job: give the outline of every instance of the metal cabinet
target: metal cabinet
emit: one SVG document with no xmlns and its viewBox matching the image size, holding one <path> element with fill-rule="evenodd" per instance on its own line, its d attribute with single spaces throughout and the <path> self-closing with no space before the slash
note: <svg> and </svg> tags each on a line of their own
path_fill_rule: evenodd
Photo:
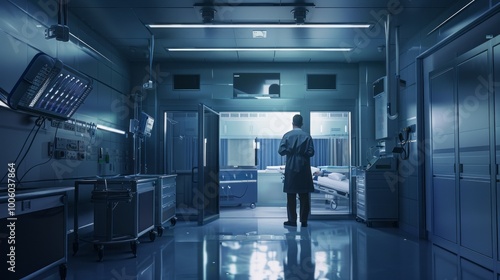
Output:
<svg viewBox="0 0 500 280">
<path fill-rule="evenodd" d="M 177 222 L 176 215 L 176 174 L 171 175 L 152 175 L 157 177 L 156 190 L 155 208 L 156 208 L 155 222 L 159 236 L 162 236 L 164 228 L 164 226 L 168 221 L 173 227 Z"/>
<path fill-rule="evenodd" d="M 2 279 L 22 279 L 43 278 L 44 274 L 53 273 L 53 269 L 59 269 L 61 279 L 66 279 L 67 245 L 67 192 L 73 188 L 46 188 L 38 190 L 24 191 L 0 192 L 0 223 L 1 227 L 0 244 L 0 250 L 3 255 L 0 267 Z M 16 196 L 8 196 L 13 194 Z"/>
<path fill-rule="evenodd" d="M 231 206 L 245 204 L 249 203 L 251 208 L 255 208 L 257 200 L 257 168 L 229 168 L 227 169 L 221 169 L 219 175 L 220 183 L 219 181 L 220 187 L 219 193 L 220 197 L 220 206 Z"/>
<path fill-rule="evenodd" d="M 357 209 L 357 215 L 356 220 L 366 222 L 367 226 L 371 226 L 373 222 L 392 222 L 397 226 L 399 212 L 398 209 L 398 187 L 396 178 L 396 158 L 380 158 L 365 170 L 358 170 L 356 180 L 357 189 L 356 193 Z"/>
</svg>

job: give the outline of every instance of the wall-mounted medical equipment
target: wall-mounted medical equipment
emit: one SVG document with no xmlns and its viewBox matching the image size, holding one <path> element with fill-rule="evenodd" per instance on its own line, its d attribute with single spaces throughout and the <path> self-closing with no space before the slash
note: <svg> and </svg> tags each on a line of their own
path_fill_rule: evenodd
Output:
<svg viewBox="0 0 500 280">
<path fill-rule="evenodd" d="M 138 130 L 139 134 L 140 134 L 147 137 L 151 136 L 151 131 L 153 127 L 154 121 L 154 119 L 149 115 L 144 112 L 141 112 L 140 118 L 139 121 L 139 125 Z"/>
<path fill-rule="evenodd" d="M 63 64 L 59 59 L 53 58 L 43 53 L 38 53 L 31 61 L 15 85 L 12 91 L 8 94 L 5 90 L 1 89 L 2 95 L 1 99 L 12 109 L 60 120 L 68 120 L 82 104 L 92 89 L 92 79 L 74 69 Z"/>
<path fill-rule="evenodd" d="M 154 118 L 153 118 L 145 112 L 141 112 L 139 118 L 140 119 L 131 119 L 130 122 L 129 131 L 134 134 L 136 134 L 140 137 L 150 137 L 154 122 Z"/>
<path fill-rule="evenodd" d="M 386 75 L 376 80 L 373 84 L 373 96 L 375 103 L 375 139 L 378 140 L 387 138 L 389 135 L 389 128 L 388 109 L 387 104 L 388 106 L 388 81 Z"/>
</svg>

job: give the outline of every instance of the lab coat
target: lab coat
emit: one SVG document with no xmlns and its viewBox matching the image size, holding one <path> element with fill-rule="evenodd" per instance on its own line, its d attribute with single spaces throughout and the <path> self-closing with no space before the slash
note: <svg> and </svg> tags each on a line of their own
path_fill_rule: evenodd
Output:
<svg viewBox="0 0 500 280">
<path fill-rule="evenodd" d="M 301 193 L 314 192 L 314 188 L 311 171 L 310 158 L 315 154 L 313 141 L 310 135 L 299 128 L 294 128 L 294 129 L 286 133 L 281 140 L 278 152 L 281 156 L 286 156 L 286 163 L 285 168 L 283 192 L 288 193 Z"/>
</svg>

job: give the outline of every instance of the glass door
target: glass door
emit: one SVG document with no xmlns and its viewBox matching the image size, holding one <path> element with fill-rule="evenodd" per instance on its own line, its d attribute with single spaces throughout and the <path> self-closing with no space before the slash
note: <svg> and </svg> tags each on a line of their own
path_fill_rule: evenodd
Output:
<svg viewBox="0 0 500 280">
<path fill-rule="evenodd" d="M 196 202 L 198 210 L 198 224 L 203 225 L 219 218 L 219 114 L 204 104 L 200 104 L 198 108 L 198 140 L 198 185 Z"/>
</svg>

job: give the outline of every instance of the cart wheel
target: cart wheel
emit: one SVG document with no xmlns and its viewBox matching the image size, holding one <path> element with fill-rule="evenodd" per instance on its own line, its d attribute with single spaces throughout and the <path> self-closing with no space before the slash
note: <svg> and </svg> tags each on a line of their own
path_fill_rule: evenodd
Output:
<svg viewBox="0 0 500 280">
<path fill-rule="evenodd" d="M 149 233 L 149 237 L 152 242 L 155 242 L 153 241 L 157 238 L 155 237 L 159 234 L 154 230 L 151 230 Z"/>
<path fill-rule="evenodd" d="M 335 210 L 337 208 L 337 204 L 336 201 L 332 200 L 331 199 L 330 206 L 332 210 Z"/>
<path fill-rule="evenodd" d="M 103 257 L 104 246 L 103 245 L 99 245 L 97 246 L 98 256 L 98 260 L 99 262 L 102 261 Z"/>
<path fill-rule="evenodd" d="M 137 255 L 137 246 L 138 242 L 136 241 L 131 241 L 130 244 L 132 252 L 135 258 Z"/>
<path fill-rule="evenodd" d="M 164 227 L 160 226 L 157 227 L 158 236 L 161 237 L 163 235 Z"/>
<path fill-rule="evenodd" d="M 172 226 L 175 226 L 177 221 L 177 219 L 178 218 L 174 217 L 170 219 L 170 222 Z"/>
<path fill-rule="evenodd" d="M 256 208 L 256 204 L 255 203 L 251 203 L 250 206 L 251 209 L 255 209 Z"/>
</svg>

